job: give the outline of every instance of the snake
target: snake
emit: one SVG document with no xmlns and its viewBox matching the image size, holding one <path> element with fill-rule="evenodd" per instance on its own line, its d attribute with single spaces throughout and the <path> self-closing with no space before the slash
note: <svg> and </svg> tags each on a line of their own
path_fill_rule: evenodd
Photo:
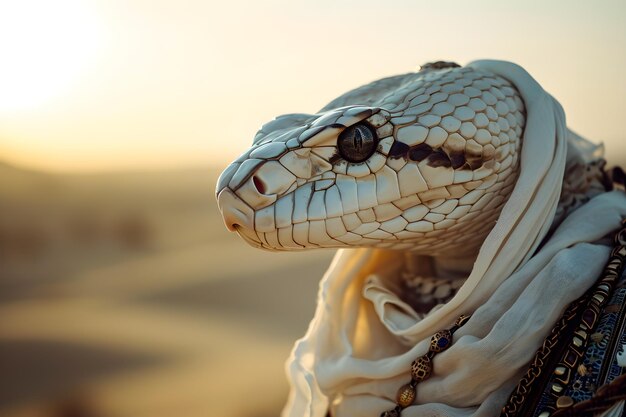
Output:
<svg viewBox="0 0 626 417">
<path fill-rule="evenodd" d="M 523 100 L 514 85 L 502 77 L 484 70 L 460 66 L 452 62 L 438 61 L 424 65 L 417 71 L 381 79 L 352 90 L 335 99 L 315 114 L 295 113 L 280 116 L 262 126 L 254 137 L 252 146 L 226 168 L 217 182 L 216 196 L 226 227 L 239 235 L 251 246 L 274 251 L 289 251 L 316 248 L 370 247 L 409 251 L 430 256 L 458 256 L 474 254 L 493 226 L 517 179 L 526 114 Z"/>
<path fill-rule="evenodd" d="M 262 126 L 253 139 L 252 146 L 223 171 L 216 185 L 216 198 L 226 227 L 254 247 L 274 251 L 292 251 L 319 248 L 371 248 L 404 252 L 404 265 L 380 276 L 373 272 L 354 287 L 331 287 L 345 296 L 358 286 L 364 299 L 374 287 L 381 306 L 391 292 L 413 309 L 407 315 L 418 321 L 450 301 L 466 281 L 482 246 L 501 216 L 517 184 L 532 167 L 532 148 L 544 138 L 526 112 L 537 115 L 537 98 L 524 94 L 530 100 L 527 104 L 513 83 L 482 65 L 460 66 L 454 62 L 438 61 L 423 65 L 419 70 L 376 80 L 337 97 L 315 114 L 296 113 L 279 116 Z M 558 186 L 559 198 L 545 233 L 548 240 L 566 217 L 598 195 L 611 190 L 612 181 L 604 170 L 605 161 L 601 157 L 585 158 L 568 149 L 565 170 Z M 302 358 L 317 350 L 317 329 L 297 343 L 289 363 L 292 386 L 305 391 L 315 387 L 315 382 L 303 388 L 292 382 L 314 370 Z M 352 304 L 352 320 L 344 329 L 335 320 L 343 314 L 345 307 L 342 303 L 331 318 L 323 302 L 313 323 L 343 330 L 356 328 L 356 304 Z M 380 415 L 396 416 L 415 400 L 415 385 L 401 386 L 396 398 L 396 406 Z M 344 352 L 338 361 L 326 351 L 320 361 L 326 371 L 347 358 L 356 359 Z M 575 150 L 590 144 L 564 127 L 567 142 Z M 329 268 L 355 269 L 364 263 L 347 263 L 342 251 Z M 382 269 L 381 258 L 393 263 L 400 257 L 394 256 L 373 257 L 364 272 Z M 351 395 L 374 392 L 383 397 L 388 394 L 376 391 L 386 382 L 377 378 L 363 391 L 354 390 Z M 293 415 L 301 415 L 293 403 L 286 408 Z M 327 383 L 331 396 L 343 394 Z M 359 259 L 380 251 L 363 250 Z M 326 287 L 326 302 L 330 304 L 330 287 Z M 359 276 L 351 271 L 340 279 Z M 299 406 L 313 399 L 299 398 Z M 520 392 L 528 388 L 522 378 Z M 333 338 L 320 336 L 324 344 Z M 406 307 L 394 301 L 394 308 Z M 341 344 L 348 338 L 341 332 Z M 531 367 L 528 374 L 534 376 L 536 370 Z M 341 400 L 333 405 L 340 410 Z"/>
</svg>

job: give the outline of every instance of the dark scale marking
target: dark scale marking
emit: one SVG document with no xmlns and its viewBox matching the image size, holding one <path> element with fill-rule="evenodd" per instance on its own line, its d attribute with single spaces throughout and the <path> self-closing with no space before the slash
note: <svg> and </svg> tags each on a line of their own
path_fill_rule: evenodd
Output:
<svg viewBox="0 0 626 417">
<path fill-rule="evenodd" d="M 483 166 L 488 169 L 493 169 L 495 166 L 495 160 L 493 159 L 489 159 L 483 162 Z"/>
<path fill-rule="evenodd" d="M 452 165 L 451 161 L 447 154 L 440 149 L 438 149 L 429 156 L 427 160 L 427 164 L 432 167 L 451 167 Z"/>
<path fill-rule="evenodd" d="M 406 157 L 406 156 L 409 151 L 409 146 L 406 144 L 402 142 L 396 141 L 395 140 L 389 151 L 388 156 L 391 158 L 397 159 L 402 157 Z"/>
<path fill-rule="evenodd" d="M 451 166 L 455 169 L 462 167 L 465 163 L 466 162 L 465 155 L 463 152 L 450 152 L 449 157 L 451 162 Z"/>
<path fill-rule="evenodd" d="M 343 159 L 339 153 L 335 153 L 334 156 L 333 154 L 329 160 L 329 163 L 333 165 Z"/>
<path fill-rule="evenodd" d="M 467 164 L 469 164 L 470 168 L 470 169 L 474 170 L 479 168 L 483 165 L 483 161 L 482 158 L 477 158 L 475 157 L 471 158 L 471 157 L 467 159 Z"/>
<path fill-rule="evenodd" d="M 471 160 L 481 159 L 482 161 L 482 152 L 475 153 L 466 150 L 466 159 Z"/>
<path fill-rule="evenodd" d="M 427 158 L 434 153 L 433 148 L 426 144 L 422 143 L 417 145 L 410 148 L 409 153 L 409 158 L 413 161 L 419 162 Z"/>
</svg>

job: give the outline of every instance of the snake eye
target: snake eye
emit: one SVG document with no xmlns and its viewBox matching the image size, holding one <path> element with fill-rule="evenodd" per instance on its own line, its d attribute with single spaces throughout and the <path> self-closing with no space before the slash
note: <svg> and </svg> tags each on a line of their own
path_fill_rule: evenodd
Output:
<svg viewBox="0 0 626 417">
<path fill-rule="evenodd" d="M 357 163 L 365 161 L 375 152 L 378 140 L 377 136 L 373 128 L 367 124 L 363 123 L 359 123 L 348 127 L 342 131 L 338 138 L 337 146 L 341 157 L 350 162 Z"/>
</svg>

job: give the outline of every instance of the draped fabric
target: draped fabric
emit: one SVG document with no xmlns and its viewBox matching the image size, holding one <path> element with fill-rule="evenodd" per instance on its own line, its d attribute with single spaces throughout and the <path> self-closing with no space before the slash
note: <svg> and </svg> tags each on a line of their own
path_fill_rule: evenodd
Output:
<svg viewBox="0 0 626 417">
<path fill-rule="evenodd" d="M 455 333 L 453 346 L 435 357 L 433 376 L 418 385 L 416 403 L 402 411 L 402 416 L 496 416 L 543 340 L 569 303 L 581 296 L 596 280 L 608 257 L 610 248 L 597 242 L 620 226 L 621 219 L 626 216 L 626 195 L 616 191 L 599 194 L 570 214 L 551 232 L 566 164 L 573 160 L 592 160 L 595 150 L 589 143 L 567 131 L 563 109 L 524 69 L 512 63 L 497 61 L 475 61 L 468 66 L 492 72 L 509 80 L 518 88 L 525 104 L 527 116 L 520 157 L 521 165 L 519 178 L 495 225 L 483 243 L 465 282 L 452 299 L 424 316 L 419 316 L 390 289 L 405 255 L 401 252 L 377 249 L 344 249 L 339 251 L 321 282 L 316 313 L 305 336 L 296 343 L 287 365 L 292 391 L 282 417 L 324 417 L 329 409 L 335 417 L 372 417 L 394 407 L 397 389 L 410 380 L 411 361 L 427 352 L 430 338 L 436 331 L 450 327 L 460 314 L 473 314 L 469 322 Z"/>
</svg>

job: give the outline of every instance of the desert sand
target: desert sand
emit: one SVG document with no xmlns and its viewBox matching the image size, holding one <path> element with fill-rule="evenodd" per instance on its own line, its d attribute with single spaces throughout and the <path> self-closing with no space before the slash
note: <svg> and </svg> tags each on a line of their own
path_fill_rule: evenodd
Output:
<svg viewBox="0 0 626 417">
<path fill-rule="evenodd" d="M 144 417 L 200 416 L 267 417 L 277 415 L 288 393 L 283 366 L 295 339 L 303 335 L 313 312 L 318 283 L 334 252 L 274 253 L 253 249 L 224 228 L 212 195 L 218 170 L 189 169 L 177 171 L 79 175 L 61 175 L 29 171 L 2 164 L 0 168 L 0 375 L 0 415 L 8 417 L 27 416 L 121 416 Z"/>
</svg>

